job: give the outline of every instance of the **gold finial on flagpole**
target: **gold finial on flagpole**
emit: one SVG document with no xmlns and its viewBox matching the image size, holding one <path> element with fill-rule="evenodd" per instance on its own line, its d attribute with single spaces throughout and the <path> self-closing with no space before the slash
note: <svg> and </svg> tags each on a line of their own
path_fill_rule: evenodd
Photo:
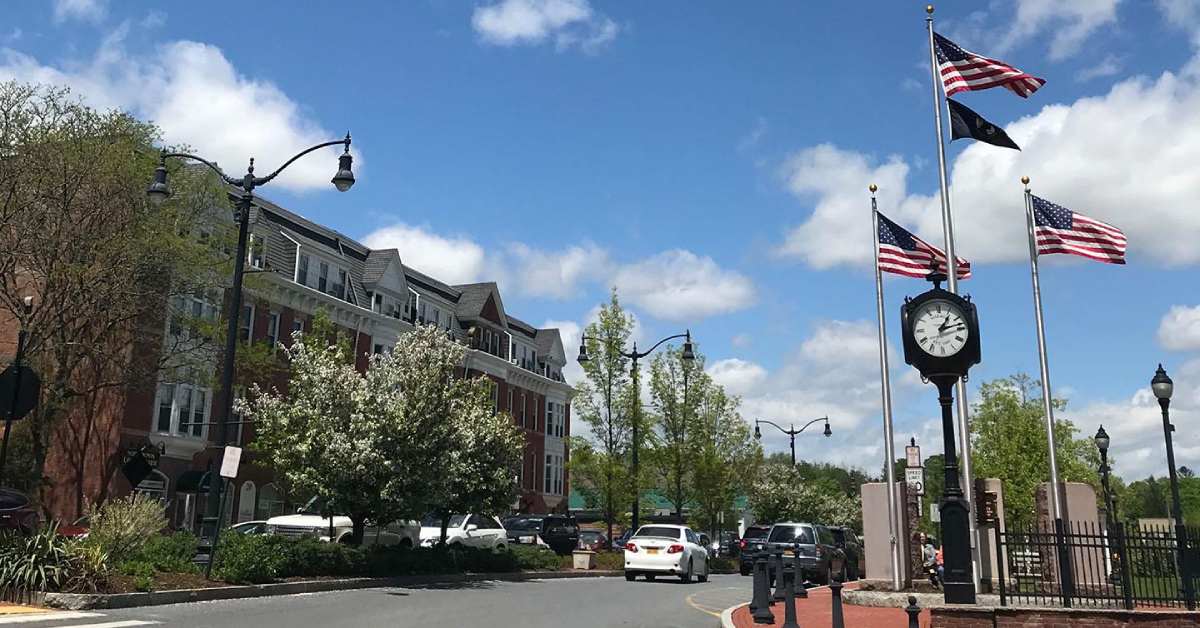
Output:
<svg viewBox="0 0 1200 628">
<path fill-rule="evenodd" d="M 1021 181 L 1024 185 L 1028 186 L 1030 179 L 1028 176 L 1021 176 Z"/>
<path fill-rule="evenodd" d="M 873 194 L 877 191 L 878 187 L 876 184 L 873 183 L 869 185 L 869 191 Z"/>
<path fill-rule="evenodd" d="M 925 9 L 927 13 L 927 14 L 932 15 L 934 12 L 934 5 L 930 4 L 928 4 Z"/>
</svg>

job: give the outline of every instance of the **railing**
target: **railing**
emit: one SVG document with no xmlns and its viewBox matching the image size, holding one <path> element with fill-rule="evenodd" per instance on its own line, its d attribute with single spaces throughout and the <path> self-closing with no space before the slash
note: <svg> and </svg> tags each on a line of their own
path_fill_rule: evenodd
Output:
<svg viewBox="0 0 1200 628">
<path fill-rule="evenodd" d="M 1183 527 L 1128 527 L 1118 523 L 1109 531 L 1096 522 L 1065 522 L 1059 527 L 1038 526 L 1010 526 L 1006 531 L 994 530 L 1001 606 L 1016 605 L 1059 606 L 1078 608 L 1194 607 L 1196 602 L 1185 594 L 1183 573 L 1196 580 L 1196 567 L 1184 568 L 1196 564 L 1196 547 L 1200 540 L 1200 530 Z M 1187 552 L 1180 552 L 1177 534 L 1183 534 Z"/>
</svg>

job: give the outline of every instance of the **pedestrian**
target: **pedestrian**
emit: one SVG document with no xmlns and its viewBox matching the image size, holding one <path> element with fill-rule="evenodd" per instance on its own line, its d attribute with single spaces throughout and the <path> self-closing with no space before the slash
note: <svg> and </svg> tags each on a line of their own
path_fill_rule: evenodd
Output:
<svg viewBox="0 0 1200 628">
<path fill-rule="evenodd" d="M 940 588 L 941 575 L 938 567 L 940 552 L 936 547 L 936 539 L 924 534 L 921 535 L 923 545 L 922 550 L 923 567 L 928 575 L 931 584 L 936 588 Z"/>
</svg>

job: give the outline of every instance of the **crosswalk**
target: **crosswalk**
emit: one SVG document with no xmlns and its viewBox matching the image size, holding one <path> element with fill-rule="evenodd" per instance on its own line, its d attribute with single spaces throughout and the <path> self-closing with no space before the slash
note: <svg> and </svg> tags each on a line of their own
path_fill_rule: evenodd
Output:
<svg viewBox="0 0 1200 628">
<path fill-rule="evenodd" d="M 130 628 L 157 625 L 162 622 L 147 620 L 109 620 L 103 613 L 78 611 L 58 611 L 53 612 L 6 615 L 0 615 L 0 627 L 14 626 L 16 628 Z"/>
</svg>

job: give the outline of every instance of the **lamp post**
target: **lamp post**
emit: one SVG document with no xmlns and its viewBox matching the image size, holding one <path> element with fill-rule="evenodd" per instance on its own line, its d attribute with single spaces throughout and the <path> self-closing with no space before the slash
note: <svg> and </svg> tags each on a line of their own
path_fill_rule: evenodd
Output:
<svg viewBox="0 0 1200 628">
<path fill-rule="evenodd" d="M 160 205 L 171 196 L 166 165 L 166 158 L 191 160 L 203 164 L 213 171 L 228 185 L 240 187 L 242 191 L 235 205 L 235 218 L 238 222 L 238 239 L 235 257 L 231 293 L 226 314 L 227 324 L 222 372 L 221 389 L 223 393 L 222 407 L 214 445 L 220 448 L 226 446 L 227 428 L 232 413 L 234 374 L 238 326 L 242 305 L 243 278 L 248 245 L 248 219 L 253 200 L 253 190 L 268 183 L 301 157 L 319 149 L 340 144 L 344 146 L 344 152 L 339 157 L 338 169 L 331 181 L 338 191 L 347 191 L 355 183 L 352 168 L 352 157 L 349 152 L 351 138 L 348 132 L 344 139 L 321 143 L 299 152 L 266 177 L 254 176 L 254 159 L 251 158 L 246 174 L 239 178 L 229 177 L 215 164 L 201 157 L 187 153 L 162 151 L 159 164 L 155 169 L 153 182 L 147 187 L 146 195 L 153 204 Z M 220 497 L 223 482 L 211 481 L 211 487 L 207 507 L 206 523 L 212 523 L 214 546 L 221 519 Z"/>
<path fill-rule="evenodd" d="M 26 322 L 32 313 L 33 305 L 33 296 L 27 296 L 22 299 L 23 309 L 23 315 L 19 321 L 18 341 L 12 367 L 14 372 L 14 378 L 12 396 L 9 400 L 9 411 L 4 418 L 3 438 L 0 442 L 0 480 L 2 480 L 5 468 L 9 441 L 12 424 L 17 418 L 17 409 L 22 389 L 21 385 L 24 368 L 23 362 L 28 333 L 26 329 Z"/>
<path fill-rule="evenodd" d="M 756 440 L 761 440 L 762 436 L 759 424 L 764 423 L 774 427 L 783 433 L 789 436 L 790 441 L 791 463 L 793 467 L 796 465 L 795 442 L 795 437 L 810 426 L 820 421 L 824 421 L 824 425 L 823 436 L 830 437 L 832 433 L 827 416 L 811 420 L 797 431 L 792 424 L 789 429 L 785 429 L 773 422 L 767 420 L 757 419 L 755 422 L 755 427 L 754 436 Z"/>
<path fill-rule="evenodd" d="M 1110 443 L 1110 437 L 1101 425 L 1094 437 L 1094 441 L 1098 449 L 1100 456 L 1100 469 L 1102 486 L 1107 514 L 1106 519 L 1106 524 L 1111 531 L 1113 528 L 1113 523 L 1117 520 L 1117 516 L 1112 498 L 1109 480 L 1110 469 L 1107 460 L 1107 453 Z"/>
<path fill-rule="evenodd" d="M 1170 423 L 1169 412 L 1170 401 L 1173 391 L 1173 382 L 1160 363 L 1151 382 L 1152 390 L 1159 403 L 1161 409 L 1172 499 L 1172 508 L 1175 522 L 1179 560 L 1185 599 L 1189 610 L 1195 610 L 1195 592 L 1191 574 L 1188 546 L 1187 531 L 1183 521 L 1180 493 L 1173 448 L 1172 433 L 1175 427 Z"/>
<path fill-rule="evenodd" d="M 631 434 L 632 446 L 631 460 L 634 485 L 631 528 L 636 531 L 639 526 L 640 512 L 639 461 L 641 411 L 638 362 L 664 343 L 672 339 L 685 338 L 680 358 L 690 363 L 695 357 L 689 329 L 682 334 L 676 334 L 662 339 L 645 351 L 639 352 L 635 341 L 630 351 L 617 350 L 618 354 L 632 361 L 631 369 L 632 383 L 634 390 L 634 409 Z M 602 342 L 599 339 L 587 336 L 582 336 L 577 361 L 582 365 L 590 361 L 586 345 L 587 341 Z"/>
</svg>

